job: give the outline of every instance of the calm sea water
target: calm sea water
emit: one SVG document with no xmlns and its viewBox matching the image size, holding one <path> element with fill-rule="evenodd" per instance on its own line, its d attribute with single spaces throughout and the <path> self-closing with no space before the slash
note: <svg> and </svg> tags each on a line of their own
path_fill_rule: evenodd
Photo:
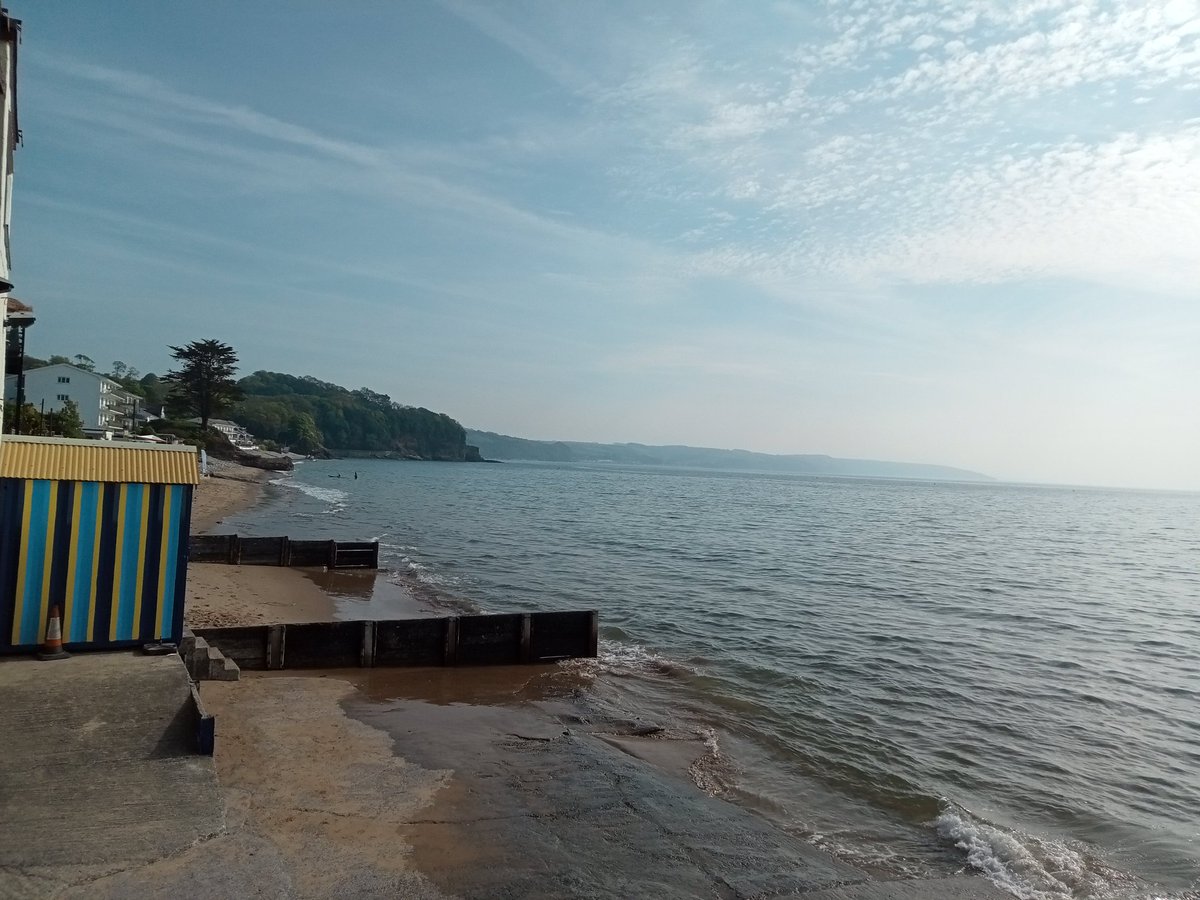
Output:
<svg viewBox="0 0 1200 900">
<path fill-rule="evenodd" d="M 697 776 L 702 785 L 863 866 L 893 874 L 926 874 L 976 867 L 1017 896 L 1031 898 L 1195 897 L 1200 878 L 1200 495 L 1025 486 L 837 479 L 602 466 L 476 465 L 360 461 L 306 462 L 271 488 L 268 504 L 225 523 L 240 532 L 381 540 L 390 575 L 436 600 L 496 611 L 598 608 L 602 624 L 602 659 L 593 665 L 592 702 L 707 737 L 713 763 Z"/>
</svg>

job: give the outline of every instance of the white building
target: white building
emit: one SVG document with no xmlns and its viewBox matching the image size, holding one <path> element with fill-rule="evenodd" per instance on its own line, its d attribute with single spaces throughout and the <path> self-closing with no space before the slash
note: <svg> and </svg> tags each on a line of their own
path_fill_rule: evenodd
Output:
<svg viewBox="0 0 1200 900">
<path fill-rule="evenodd" d="M 222 433 L 232 444 L 240 449 L 251 450 L 258 449 L 255 437 L 242 426 L 230 420 L 218 419 L 209 419 L 208 426 Z M 200 425 L 201 419 L 197 417 L 190 420 L 193 424 Z"/>
<path fill-rule="evenodd" d="M 0 298 L 13 288 L 10 278 L 10 249 L 9 232 L 10 224 L 14 149 L 21 138 L 17 118 L 16 86 L 17 82 L 17 52 L 20 36 L 21 22 L 9 16 L 6 9 L 0 8 L 0 98 Z M 7 305 L 0 301 L 0 319 L 7 329 Z M 3 335 L 6 343 L 6 330 Z"/>
<path fill-rule="evenodd" d="M 105 376 L 66 364 L 57 364 L 28 370 L 25 374 L 25 401 L 45 413 L 60 411 L 68 400 L 76 402 L 85 433 L 95 437 L 106 437 L 133 430 L 139 398 L 123 389 L 116 381 Z M 5 380 L 5 402 L 16 402 L 16 376 L 7 376 Z"/>
</svg>

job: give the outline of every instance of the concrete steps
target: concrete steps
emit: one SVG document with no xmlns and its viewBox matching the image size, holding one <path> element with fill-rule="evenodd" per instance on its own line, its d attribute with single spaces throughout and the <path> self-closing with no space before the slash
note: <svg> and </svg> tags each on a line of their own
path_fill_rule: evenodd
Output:
<svg viewBox="0 0 1200 900">
<path fill-rule="evenodd" d="M 180 654 L 193 681 L 235 681 L 240 679 L 240 668 L 233 660 L 223 655 L 218 648 L 209 644 L 204 638 L 194 635 L 190 628 L 185 627 L 179 649 Z"/>
</svg>

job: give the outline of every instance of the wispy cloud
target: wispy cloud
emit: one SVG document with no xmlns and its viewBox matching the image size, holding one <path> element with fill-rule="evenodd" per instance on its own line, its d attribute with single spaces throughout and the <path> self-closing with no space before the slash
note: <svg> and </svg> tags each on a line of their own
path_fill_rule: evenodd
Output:
<svg viewBox="0 0 1200 900">
<path fill-rule="evenodd" d="M 379 325 L 339 336 L 365 382 L 371 347 L 403 377 L 438 391 L 435 359 L 475 377 L 458 391 L 456 413 L 497 418 L 496 400 L 477 387 L 488 369 L 549 399 L 523 405 L 514 429 L 553 435 L 554 424 L 528 411 L 576 409 L 586 425 L 601 394 L 610 426 L 630 421 L 660 437 L 718 396 L 731 420 L 747 430 L 794 406 L 804 414 L 751 442 L 763 449 L 817 449 L 881 456 L 899 429 L 933 449 L 965 419 L 975 423 L 951 461 L 990 468 L 989 417 L 1013 424 L 1027 407 L 1064 448 L 1082 445 L 1055 416 L 1069 395 L 1079 434 L 1109 435 L 1099 416 L 1110 397 L 1128 422 L 1138 422 L 1137 395 L 1182 398 L 1178 385 L 1200 376 L 1188 347 L 1200 336 L 1200 112 L 1200 7 L 1195 0 L 838 0 L 746 6 L 705 0 L 683 9 L 627 0 L 579 6 L 548 0 L 441 0 L 412 14 L 404 4 L 380 7 L 380 24 L 429 28 L 431 43 L 471 48 L 450 62 L 431 52 L 418 74 L 455 92 L 409 85 L 415 68 L 375 75 L 366 64 L 303 107 L 255 79 L 197 81 L 170 60 L 112 65 L 30 44 L 26 100 L 42 119 L 28 132 L 62 160 L 17 193 L 46 239 L 58 226 L 94 269 L 107 259 L 147 302 L 161 290 L 189 321 L 205 312 L 184 300 L 213 265 L 226 307 L 293 293 L 305 313 L 335 304 Z M 317 358 L 325 335 L 289 320 L 285 338 Z M 46 251 L 42 282 L 69 293 L 58 259 Z M 341 116 L 319 104 L 361 86 Z M 400 333 L 424 369 L 393 352 Z M 281 353 L 285 337 L 247 336 Z"/>
<path fill-rule="evenodd" d="M 666 258 L 661 251 L 630 236 L 607 232 L 575 221 L 551 217 L 501 195 L 469 186 L 461 177 L 461 153 L 451 152 L 449 166 L 455 178 L 438 172 L 443 158 L 434 152 L 414 153 L 339 139 L 243 106 L 225 104 L 175 89 L 158 80 L 137 73 L 71 61 L 44 53 L 33 54 L 33 61 L 82 86 L 82 97 L 54 96 L 60 114 L 85 123 L 104 134 L 116 134 L 146 146 L 159 145 L 172 149 L 172 156 L 150 154 L 158 165 L 178 164 L 190 177 L 205 172 L 221 183 L 240 181 L 255 192 L 271 186 L 291 192 L 347 191 L 377 200 L 383 197 L 458 218 L 474 231 L 485 230 L 497 241 L 535 245 L 557 254 L 591 257 L 602 246 L 616 259 L 641 265 Z"/>
<path fill-rule="evenodd" d="M 572 90 L 581 90 L 590 85 L 592 80 L 586 71 L 573 64 L 568 57 L 551 49 L 551 45 L 538 39 L 534 34 L 517 26 L 501 14 L 496 6 L 465 0 L 437 0 L 439 6 L 506 48 L 563 87 Z"/>
<path fill-rule="evenodd" d="M 669 190 L 647 182 L 647 190 L 693 212 L 700 201 L 736 218 L 737 226 L 691 227 L 689 236 L 714 235 L 713 244 L 698 253 L 702 270 L 774 279 L 823 275 L 939 282 L 1071 277 L 1123 284 L 1142 282 L 1173 291 L 1185 290 L 1200 264 L 1200 249 L 1184 236 L 1195 230 L 1196 141 L 1195 86 L 1200 78 L 1200 14 L 1191 2 L 1087 4 L 1043 0 L 1016 4 L 941 2 L 832 4 L 817 38 L 792 47 L 771 43 L 753 68 L 728 69 L 696 39 L 670 42 L 670 54 L 634 71 L 606 103 L 649 126 L 646 135 L 672 165 Z M 1154 113 L 1134 113 L 1134 96 L 1154 92 Z"/>
</svg>

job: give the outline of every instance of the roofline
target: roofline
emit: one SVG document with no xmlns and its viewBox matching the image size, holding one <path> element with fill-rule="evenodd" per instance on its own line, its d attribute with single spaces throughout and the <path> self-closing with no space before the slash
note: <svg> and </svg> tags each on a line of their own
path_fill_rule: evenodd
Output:
<svg viewBox="0 0 1200 900">
<path fill-rule="evenodd" d="M 81 373 L 85 375 L 89 375 L 108 382 L 114 385 L 121 390 L 128 392 L 117 380 L 105 374 L 79 367 L 70 363 L 50 363 L 44 366 L 39 366 L 32 368 L 25 368 L 24 373 L 27 379 L 34 372 L 55 368 L 65 367 Z M 15 374 L 6 374 L 5 378 L 15 377 Z"/>
<path fill-rule="evenodd" d="M 44 444 L 95 447 L 109 445 L 119 445 L 123 449 L 134 449 L 190 453 L 197 454 L 197 448 L 187 444 L 175 444 L 159 445 L 138 441 L 113 440 L 109 441 L 99 441 L 86 439 L 51 437 L 23 435 L 5 435 L 3 439 L 5 444 L 11 443 Z"/>
<path fill-rule="evenodd" d="M 0 479 L 10 480 L 144 484 L 198 485 L 200 481 L 199 455 L 190 445 L 163 445 L 139 442 L 30 437 L 20 436 L 5 441 L 0 458 Z"/>
</svg>

